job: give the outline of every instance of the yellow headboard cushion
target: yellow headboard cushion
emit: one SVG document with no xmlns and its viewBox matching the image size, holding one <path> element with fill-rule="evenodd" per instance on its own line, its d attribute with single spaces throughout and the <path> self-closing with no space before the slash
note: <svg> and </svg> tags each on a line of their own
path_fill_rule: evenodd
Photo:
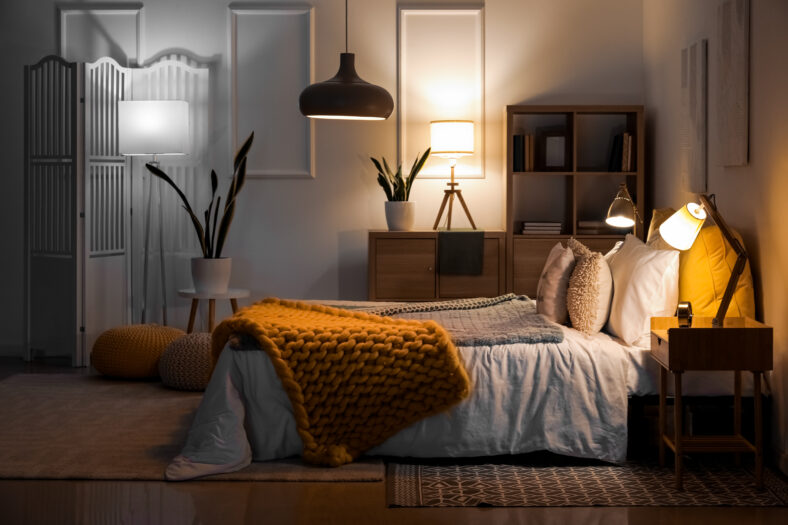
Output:
<svg viewBox="0 0 788 525">
<path fill-rule="evenodd" d="M 679 300 L 691 302 L 694 315 L 711 317 L 715 316 L 737 258 L 736 253 L 726 242 L 719 228 L 715 224 L 702 228 L 693 246 L 688 250 L 680 253 L 679 288 Z M 749 261 L 738 281 L 735 292 L 725 317 L 755 317 L 754 286 Z M 734 231 L 735 236 L 741 241 L 740 235 Z"/>
</svg>

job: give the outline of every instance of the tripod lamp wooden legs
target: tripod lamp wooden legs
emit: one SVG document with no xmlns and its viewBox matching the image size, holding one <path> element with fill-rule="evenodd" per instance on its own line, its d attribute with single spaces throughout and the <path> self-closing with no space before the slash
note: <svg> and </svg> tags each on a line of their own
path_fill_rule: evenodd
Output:
<svg viewBox="0 0 788 525">
<path fill-rule="evenodd" d="M 447 223 L 447 229 L 451 231 L 451 225 L 453 206 L 455 196 L 459 201 L 463 208 L 466 215 L 469 220 L 472 227 L 475 231 L 477 229 L 470 213 L 467 205 L 462 195 L 461 190 L 455 188 L 460 184 L 454 182 L 454 163 L 451 164 L 451 182 L 447 183 L 448 189 L 444 190 L 444 197 L 433 226 L 433 230 L 437 230 L 442 216 L 448 202 Z"/>
</svg>

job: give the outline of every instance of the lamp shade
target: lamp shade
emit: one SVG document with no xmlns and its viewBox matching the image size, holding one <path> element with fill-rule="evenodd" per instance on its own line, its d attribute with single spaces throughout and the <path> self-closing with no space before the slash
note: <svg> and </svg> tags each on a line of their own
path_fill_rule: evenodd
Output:
<svg viewBox="0 0 788 525">
<path fill-rule="evenodd" d="M 659 228 L 659 233 L 666 242 L 675 248 L 682 251 L 687 250 L 692 246 L 706 218 L 706 212 L 702 206 L 695 203 L 688 203 L 668 218 Z"/>
<path fill-rule="evenodd" d="M 634 226 L 636 217 L 635 206 L 627 189 L 625 183 L 621 183 L 618 191 L 608 210 L 607 216 L 605 221 L 608 225 L 619 228 L 628 228 Z"/>
<path fill-rule="evenodd" d="M 302 114 L 310 118 L 325 119 L 356 120 L 384 120 L 389 117 L 393 110 L 393 100 L 390 94 L 383 88 L 367 82 L 360 78 L 355 71 L 355 55 L 351 53 L 341 53 L 339 70 L 335 76 L 323 82 L 312 84 L 303 90 L 299 98 L 299 107 Z"/>
<path fill-rule="evenodd" d="M 474 125 L 473 121 L 455 120 L 430 121 L 431 154 L 439 157 L 455 159 L 464 156 L 472 155 L 474 151 Z"/>
<path fill-rule="evenodd" d="M 189 153 L 189 110 L 187 101 L 172 100 L 120 101 L 118 101 L 118 121 L 119 125 L 118 150 L 123 155 L 183 155 Z"/>
</svg>

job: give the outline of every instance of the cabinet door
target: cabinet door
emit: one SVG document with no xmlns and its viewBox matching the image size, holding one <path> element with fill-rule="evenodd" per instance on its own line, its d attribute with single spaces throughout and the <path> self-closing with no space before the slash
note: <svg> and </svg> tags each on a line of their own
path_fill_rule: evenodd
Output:
<svg viewBox="0 0 788 525">
<path fill-rule="evenodd" d="M 514 239 L 513 246 L 513 292 L 517 294 L 523 294 L 535 300 L 538 281 L 548 254 L 559 239 L 554 238 L 550 239 Z"/>
<path fill-rule="evenodd" d="M 436 298 L 435 266 L 436 252 L 435 238 L 418 239 L 408 239 L 404 238 L 384 239 L 378 238 L 376 242 L 375 269 L 375 278 L 376 300 L 427 300 Z"/>
<path fill-rule="evenodd" d="M 499 244 L 504 239 L 494 238 L 484 238 L 484 245 L 483 269 L 481 275 L 438 275 L 439 286 L 439 297 L 444 298 L 491 297 L 500 295 L 499 284 L 499 265 L 500 261 L 499 252 Z"/>
</svg>

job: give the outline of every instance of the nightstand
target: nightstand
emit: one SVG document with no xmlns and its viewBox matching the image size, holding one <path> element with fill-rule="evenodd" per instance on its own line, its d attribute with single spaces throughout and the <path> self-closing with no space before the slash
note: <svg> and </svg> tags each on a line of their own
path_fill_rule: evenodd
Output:
<svg viewBox="0 0 788 525">
<path fill-rule="evenodd" d="M 712 317 L 694 317 L 691 327 L 679 328 L 677 317 L 653 317 L 651 321 L 651 355 L 660 365 L 659 408 L 659 453 L 660 465 L 665 466 L 665 445 L 675 452 L 675 466 L 676 488 L 682 490 L 682 454 L 696 452 L 713 452 L 754 453 L 756 484 L 760 489 L 763 484 L 763 449 L 761 379 L 763 372 L 772 369 L 773 357 L 772 349 L 773 333 L 772 328 L 749 318 L 726 318 L 723 327 L 712 327 Z M 734 434 L 726 436 L 685 436 L 682 429 L 682 374 L 686 371 L 712 371 L 732 371 L 734 378 Z M 754 444 L 741 435 L 741 371 L 753 372 L 753 389 L 755 436 Z M 666 397 L 668 370 L 674 374 L 675 386 L 674 417 L 674 434 L 671 438 L 666 432 Z"/>
</svg>

